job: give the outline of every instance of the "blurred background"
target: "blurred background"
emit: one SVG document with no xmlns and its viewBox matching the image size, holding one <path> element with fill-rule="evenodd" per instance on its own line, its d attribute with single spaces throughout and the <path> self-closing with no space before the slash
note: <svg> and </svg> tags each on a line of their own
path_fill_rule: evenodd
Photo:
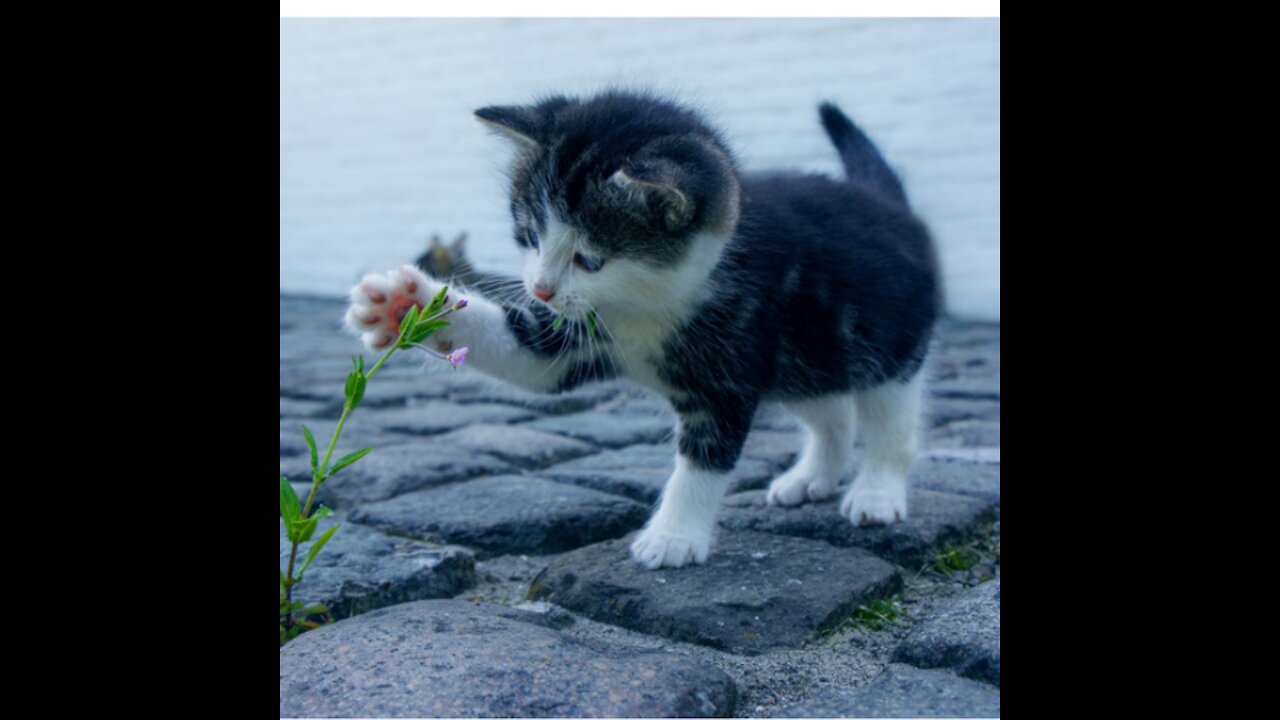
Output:
<svg viewBox="0 0 1280 720">
<path fill-rule="evenodd" d="M 281 18 L 280 43 L 280 291 L 339 296 L 366 272 L 384 271 L 420 256 L 433 232 L 447 240 L 468 231 L 468 256 L 478 268 L 518 274 L 519 259 L 511 234 L 505 173 L 513 149 L 472 118 L 472 111 L 485 105 L 525 103 L 544 93 L 589 94 L 611 84 L 652 87 L 694 104 L 722 131 L 746 170 L 789 169 L 842 175 L 839 159 L 817 120 L 817 104 L 831 99 L 867 131 L 905 182 L 908 197 L 938 242 L 950 314 L 970 319 L 999 321 L 1000 102 L 998 18 L 910 19 L 662 19 L 658 18 L 362 19 Z"/>
</svg>

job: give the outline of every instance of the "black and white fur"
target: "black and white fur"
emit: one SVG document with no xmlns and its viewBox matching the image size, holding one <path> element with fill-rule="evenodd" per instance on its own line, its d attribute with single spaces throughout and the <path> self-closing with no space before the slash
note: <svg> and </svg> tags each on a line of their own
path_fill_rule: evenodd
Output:
<svg viewBox="0 0 1280 720">
<path fill-rule="evenodd" d="M 631 547 L 634 558 L 649 569 L 705 561 L 713 543 L 717 511 L 759 403 L 780 400 L 808 429 L 806 445 L 794 467 L 771 483 L 768 502 L 789 505 L 830 497 L 849 464 L 858 417 L 867 459 L 839 507 L 854 524 L 889 523 L 906 518 L 906 475 L 916 451 L 923 364 L 941 299 L 934 251 L 927 230 L 909 209 L 901 183 L 866 136 L 833 105 L 823 104 L 819 114 L 847 169 L 845 182 L 814 175 L 740 173 L 721 136 L 684 106 L 646 93 L 610 91 L 586 100 L 552 97 L 532 106 L 484 107 L 475 115 L 518 145 L 510 195 L 516 242 L 524 255 L 524 297 L 499 301 L 463 292 L 470 302 L 435 339 L 441 348 L 470 346 L 469 365 L 535 391 L 560 392 L 591 380 L 627 376 L 668 399 L 678 414 L 676 463 L 656 511 Z M 395 336 L 405 297 L 425 303 L 441 285 L 408 265 L 385 276 L 369 276 L 352 291 L 347 323 L 373 349 L 385 348 Z"/>
</svg>

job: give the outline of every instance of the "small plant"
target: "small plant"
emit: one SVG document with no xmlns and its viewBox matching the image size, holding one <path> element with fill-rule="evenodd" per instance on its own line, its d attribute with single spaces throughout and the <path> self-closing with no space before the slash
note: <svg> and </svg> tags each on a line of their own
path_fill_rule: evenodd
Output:
<svg viewBox="0 0 1280 720">
<path fill-rule="evenodd" d="M 951 548 L 935 556 L 934 566 L 941 573 L 949 575 L 953 572 L 960 572 L 969 570 L 981 561 L 982 555 L 974 547 L 960 546 Z"/>
<path fill-rule="evenodd" d="M 325 480 L 369 454 L 374 448 L 364 448 L 343 456 L 330 466 L 332 456 L 348 416 L 362 401 L 368 381 L 396 350 L 416 347 L 457 367 L 464 363 L 469 349 L 465 346 L 445 356 L 420 344 L 423 340 L 450 324 L 442 317 L 466 307 L 465 299 L 446 309 L 447 285 L 433 299 L 425 311 L 417 305 L 410 307 L 400 325 L 398 339 L 369 371 L 365 373 L 363 356 L 353 356 L 353 370 L 346 379 L 344 410 L 331 438 L 322 463 L 313 434 L 305 425 L 301 428 L 309 448 L 312 484 L 305 504 L 301 503 L 292 486 L 284 475 L 280 479 L 281 516 L 291 548 L 287 570 L 282 568 L 280 575 L 280 625 L 281 645 L 305 631 L 320 626 L 314 618 L 325 615 L 329 611 L 319 603 L 308 604 L 293 600 L 293 590 L 317 555 L 338 529 L 337 524 L 324 531 L 311 545 L 304 561 L 294 573 L 300 544 L 310 541 L 315 533 L 319 519 L 331 514 L 331 509 L 321 506 L 311 512 L 317 490 Z"/>
<path fill-rule="evenodd" d="M 594 310 L 588 312 L 587 319 L 590 337 L 595 337 L 597 330 L 597 316 Z M 558 314 L 552 324 L 552 329 L 558 331 L 564 322 L 565 317 Z"/>
<path fill-rule="evenodd" d="M 850 616 L 834 627 L 828 632 L 828 636 L 834 636 L 846 630 L 860 628 L 867 628 L 878 631 L 895 622 L 902 616 L 901 602 L 888 600 L 880 599 L 858 607 Z"/>
</svg>

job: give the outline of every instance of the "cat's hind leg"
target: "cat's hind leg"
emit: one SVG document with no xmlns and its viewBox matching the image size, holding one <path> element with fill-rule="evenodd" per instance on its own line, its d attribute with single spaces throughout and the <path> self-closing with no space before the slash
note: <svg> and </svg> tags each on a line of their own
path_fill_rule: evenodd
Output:
<svg viewBox="0 0 1280 720">
<path fill-rule="evenodd" d="M 801 421 L 806 429 L 807 437 L 805 446 L 796 462 L 789 470 L 772 481 L 766 496 L 770 505 L 795 505 L 808 501 L 818 501 L 830 497 L 848 467 L 855 439 L 856 400 L 851 393 L 783 403 L 784 407 Z"/>
<path fill-rule="evenodd" d="M 917 437 L 923 390 L 923 372 L 904 382 L 895 380 L 856 394 L 857 409 L 866 451 L 865 460 L 854 483 L 842 499 L 840 511 L 856 525 L 886 524 L 907 519 L 906 491 L 908 471 L 918 447 Z"/>
</svg>

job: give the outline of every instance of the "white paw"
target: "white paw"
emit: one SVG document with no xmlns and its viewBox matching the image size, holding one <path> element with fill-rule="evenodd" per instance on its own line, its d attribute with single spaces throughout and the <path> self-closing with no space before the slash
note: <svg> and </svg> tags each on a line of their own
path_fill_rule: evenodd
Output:
<svg viewBox="0 0 1280 720">
<path fill-rule="evenodd" d="M 898 488 L 871 488 L 861 487 L 856 483 L 845 495 L 841 503 L 841 513 L 855 525 L 862 526 L 882 524 L 886 525 L 907 519 L 905 484 Z"/>
<path fill-rule="evenodd" d="M 346 327 L 361 338 L 369 350 L 386 350 L 399 336 L 399 325 L 412 305 L 426 306 L 440 289 L 441 284 L 425 275 L 413 266 L 405 265 L 384 275 L 369 274 L 350 291 L 351 304 L 345 316 Z M 438 332 L 432 339 L 444 350 L 446 343 Z"/>
<path fill-rule="evenodd" d="M 807 502 L 814 502 L 824 500 L 833 494 L 835 484 L 834 480 L 798 467 L 790 470 L 772 481 L 766 496 L 767 504 L 774 505 L 791 506 Z"/>
<path fill-rule="evenodd" d="M 661 567 L 680 567 L 691 562 L 698 563 L 706 562 L 713 541 L 710 535 L 701 536 L 677 535 L 656 527 L 646 527 L 631 545 L 632 558 L 648 569 L 657 569 Z"/>
</svg>

